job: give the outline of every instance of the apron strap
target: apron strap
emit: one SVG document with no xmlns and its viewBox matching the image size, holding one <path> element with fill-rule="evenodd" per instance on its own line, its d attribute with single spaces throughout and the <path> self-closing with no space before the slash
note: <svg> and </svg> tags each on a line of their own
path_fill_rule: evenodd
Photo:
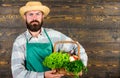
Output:
<svg viewBox="0 0 120 78">
<path fill-rule="evenodd" d="M 48 38 L 52 47 L 52 51 L 53 49 L 53 45 L 51 40 L 44 27 L 44 31 Z"/>
</svg>

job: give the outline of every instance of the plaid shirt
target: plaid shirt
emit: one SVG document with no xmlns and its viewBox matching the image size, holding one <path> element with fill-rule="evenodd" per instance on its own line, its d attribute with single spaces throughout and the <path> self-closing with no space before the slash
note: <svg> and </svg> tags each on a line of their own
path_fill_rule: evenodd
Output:
<svg viewBox="0 0 120 78">
<path fill-rule="evenodd" d="M 36 37 L 32 37 L 28 30 L 20 35 L 20 36 L 17 37 L 13 45 L 12 53 L 11 62 L 11 66 L 13 78 L 44 78 L 44 72 L 38 72 L 30 71 L 26 70 L 25 64 L 26 52 L 26 39 L 28 39 L 30 43 L 34 42 L 39 43 L 44 43 L 49 42 L 49 41 L 46 36 L 44 30 L 44 28 L 42 28 L 41 32 L 38 36 L 36 39 Z M 71 41 L 72 39 L 61 33 L 52 29 L 45 28 L 45 29 L 51 40 L 53 45 L 54 45 L 55 42 L 60 41 Z M 56 48 L 56 51 L 65 50 L 63 51 L 69 52 L 74 50 L 77 55 L 77 46 L 72 44 L 58 44 Z M 85 66 L 87 66 L 87 62 L 88 58 L 84 48 L 80 45 L 80 58 L 83 62 Z"/>
</svg>

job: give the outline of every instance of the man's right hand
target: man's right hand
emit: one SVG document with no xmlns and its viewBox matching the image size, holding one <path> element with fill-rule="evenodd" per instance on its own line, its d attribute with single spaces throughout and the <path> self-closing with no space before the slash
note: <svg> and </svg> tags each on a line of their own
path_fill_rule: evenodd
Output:
<svg viewBox="0 0 120 78">
<path fill-rule="evenodd" d="M 56 72 L 56 70 L 52 70 L 50 71 L 46 71 L 44 75 L 45 75 L 45 78 L 60 78 L 65 75 L 63 74 L 55 74 Z"/>
</svg>

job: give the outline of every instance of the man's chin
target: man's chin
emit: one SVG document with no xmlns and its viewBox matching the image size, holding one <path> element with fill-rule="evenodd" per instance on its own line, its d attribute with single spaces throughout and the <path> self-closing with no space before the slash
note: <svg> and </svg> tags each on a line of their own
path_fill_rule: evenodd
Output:
<svg viewBox="0 0 120 78">
<path fill-rule="evenodd" d="M 41 28 L 34 29 L 28 28 L 29 31 L 34 32 L 38 32 Z"/>
</svg>

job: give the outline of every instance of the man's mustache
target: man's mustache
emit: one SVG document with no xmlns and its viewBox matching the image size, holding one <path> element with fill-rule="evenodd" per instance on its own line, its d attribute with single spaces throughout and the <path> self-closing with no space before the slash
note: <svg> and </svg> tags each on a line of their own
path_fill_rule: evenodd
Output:
<svg viewBox="0 0 120 78">
<path fill-rule="evenodd" d="M 38 22 L 39 24 L 39 21 L 35 20 L 34 20 L 29 23 Z"/>
</svg>

